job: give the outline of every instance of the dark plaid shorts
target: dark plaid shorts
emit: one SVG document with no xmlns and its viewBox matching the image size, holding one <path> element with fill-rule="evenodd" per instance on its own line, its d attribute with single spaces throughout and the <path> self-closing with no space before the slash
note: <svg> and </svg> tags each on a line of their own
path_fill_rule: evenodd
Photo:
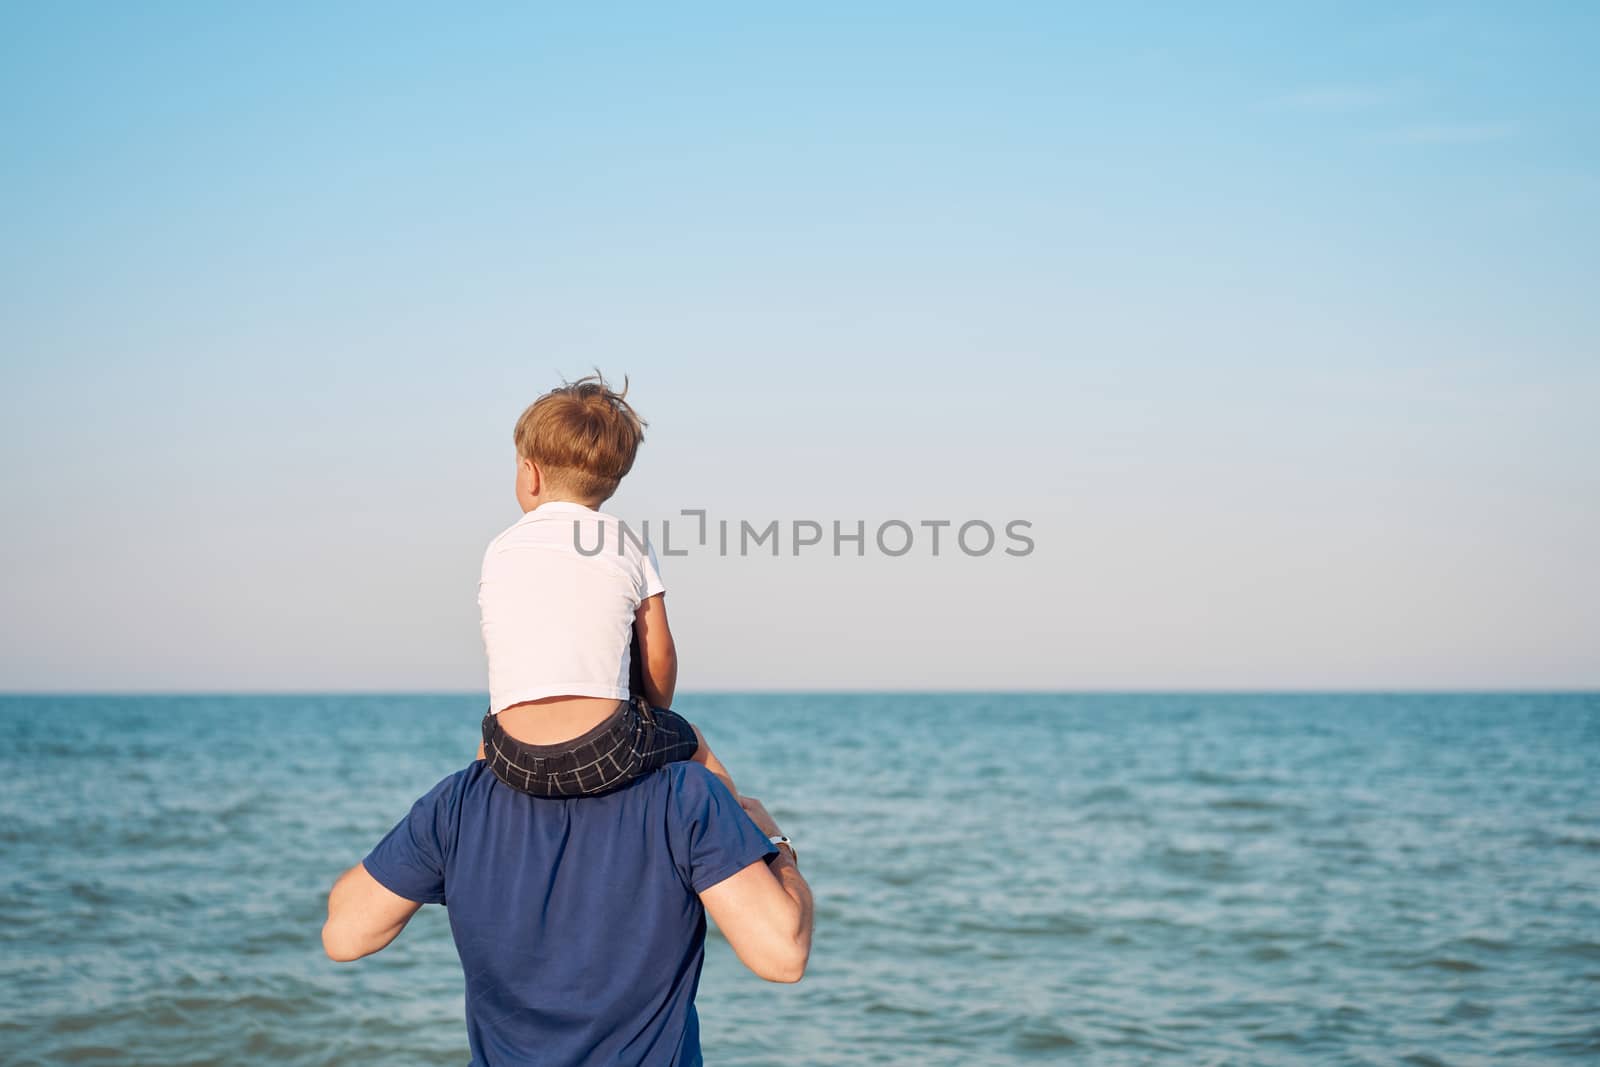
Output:
<svg viewBox="0 0 1600 1067">
<path fill-rule="evenodd" d="M 581 737 L 555 745 L 533 745 L 514 739 L 503 730 L 496 715 L 487 713 L 481 726 L 486 762 L 500 781 L 524 793 L 542 797 L 574 797 L 606 794 L 665 764 L 690 759 L 699 745 L 692 726 L 681 716 L 668 709 L 652 707 L 642 698 L 621 702 L 617 712 Z"/>
</svg>

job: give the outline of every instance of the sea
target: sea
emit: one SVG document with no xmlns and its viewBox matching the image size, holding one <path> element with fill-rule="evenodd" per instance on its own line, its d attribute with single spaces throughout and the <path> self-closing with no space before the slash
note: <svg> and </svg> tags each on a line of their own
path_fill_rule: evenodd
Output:
<svg viewBox="0 0 1600 1067">
<path fill-rule="evenodd" d="M 1501 1065 L 1600 1063 L 1600 694 L 725 694 L 679 697 L 746 792 L 763 800 L 792 839 L 818 902 L 813 955 L 805 979 L 793 986 L 767 984 L 745 971 L 713 928 L 697 1000 L 707 1065 L 1354 1064 Z M 442 908 L 428 905 L 389 950 L 351 965 L 328 962 L 318 942 L 328 888 L 437 781 L 472 759 L 484 697 L 473 695 L 14 696 L 0 701 L 0 1064 L 458 1066 L 468 1062 L 461 975 Z"/>
</svg>

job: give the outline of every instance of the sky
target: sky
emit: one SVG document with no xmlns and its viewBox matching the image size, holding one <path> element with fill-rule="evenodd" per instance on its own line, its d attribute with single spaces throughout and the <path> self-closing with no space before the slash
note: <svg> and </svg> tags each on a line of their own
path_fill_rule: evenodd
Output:
<svg viewBox="0 0 1600 1067">
<path fill-rule="evenodd" d="M 1600 183 L 1600 9 L 1584 4 L 986 5 L 278 5 L 0 4 L 0 690 L 483 690 L 475 588 L 484 546 L 517 517 L 511 426 L 540 392 L 595 367 L 620 380 L 650 425 L 639 460 L 608 509 L 688 546 L 661 561 L 685 689 L 1205 689 L 1576 688 L 1600 686 Z M 776 522 L 780 537 L 741 554 L 736 531 Z M 794 550 L 794 522 L 818 522 L 824 542 Z"/>
</svg>

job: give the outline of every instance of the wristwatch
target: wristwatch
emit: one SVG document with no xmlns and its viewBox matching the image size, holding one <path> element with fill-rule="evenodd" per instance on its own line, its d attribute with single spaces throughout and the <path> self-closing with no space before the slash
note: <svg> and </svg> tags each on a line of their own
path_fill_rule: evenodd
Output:
<svg viewBox="0 0 1600 1067">
<path fill-rule="evenodd" d="M 797 851 L 790 838 L 781 834 L 769 835 L 769 842 L 778 847 L 780 850 L 787 849 L 790 861 L 797 865 Z"/>
</svg>

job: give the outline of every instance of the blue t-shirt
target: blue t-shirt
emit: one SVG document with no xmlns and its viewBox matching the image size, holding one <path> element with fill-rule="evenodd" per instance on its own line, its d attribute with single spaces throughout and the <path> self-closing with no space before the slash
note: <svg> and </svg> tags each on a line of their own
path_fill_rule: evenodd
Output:
<svg viewBox="0 0 1600 1067">
<path fill-rule="evenodd" d="M 466 1014 L 473 1067 L 702 1064 L 693 1002 L 703 962 L 706 916 L 696 894 L 776 851 L 721 782 L 696 763 L 672 763 L 609 795 L 578 799 L 534 798 L 501 784 L 481 760 L 436 785 L 363 861 L 368 872 L 388 889 L 411 901 L 445 904 L 466 980 Z"/>
</svg>

